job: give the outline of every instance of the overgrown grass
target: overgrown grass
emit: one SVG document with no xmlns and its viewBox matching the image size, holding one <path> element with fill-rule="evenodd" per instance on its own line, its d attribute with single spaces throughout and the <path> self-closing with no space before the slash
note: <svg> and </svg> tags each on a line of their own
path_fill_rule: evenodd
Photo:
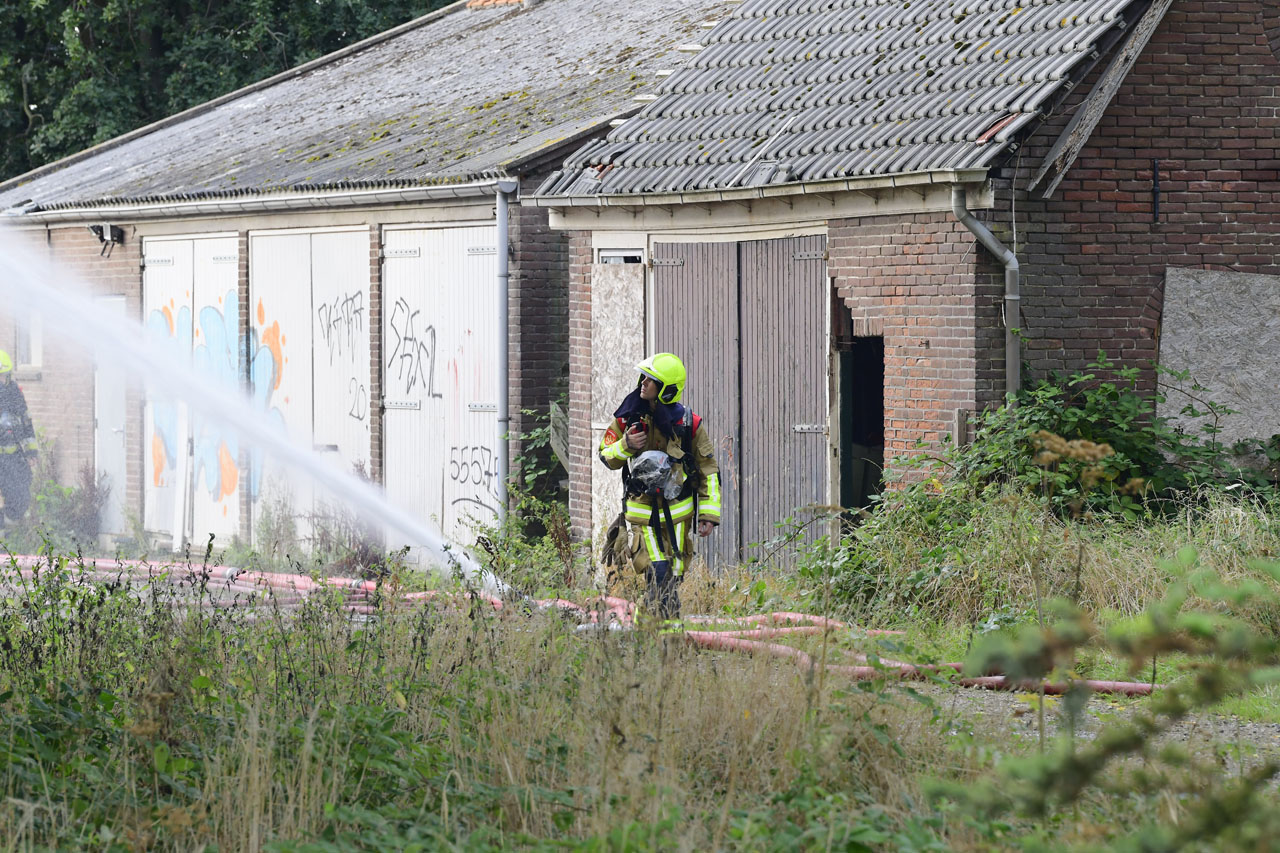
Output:
<svg viewBox="0 0 1280 853">
<path fill-rule="evenodd" d="M 376 620 L 355 620 L 340 609 L 340 592 L 328 593 L 294 613 L 196 609 L 153 588 L 138 596 L 125 587 L 83 586 L 57 565 L 0 604 L 0 635 L 0 838 L 8 849 L 366 850 L 580 846 L 600 850 L 739 849 L 836 846 L 844 850 L 901 836 L 903 846 L 941 846 L 940 835 L 915 813 L 919 776 L 942 745 L 930 708 L 890 689 L 866 691 L 810 679 L 765 659 L 691 651 L 678 637 L 656 632 L 578 634 L 557 615 L 497 614 L 482 606 L 440 611 L 402 609 L 390 600 Z"/>
<path fill-rule="evenodd" d="M 1044 597 L 1069 597 L 1106 622 L 1136 613 L 1166 590 L 1172 575 L 1160 564 L 1184 546 L 1195 549 L 1202 564 L 1230 582 L 1270 580 L 1249 562 L 1280 557 L 1280 504 L 1211 490 L 1136 522 L 1116 515 L 1063 520 L 1034 497 L 1011 489 L 996 489 L 967 501 L 938 495 L 922 507 L 918 496 L 890 497 L 886 509 L 858 528 L 834 558 L 836 595 L 851 617 L 884 627 L 919 626 L 974 626 L 988 630 L 1032 619 L 1038 581 Z M 1280 631 L 1280 612 L 1266 606 L 1243 614 L 1261 628 Z"/>
</svg>

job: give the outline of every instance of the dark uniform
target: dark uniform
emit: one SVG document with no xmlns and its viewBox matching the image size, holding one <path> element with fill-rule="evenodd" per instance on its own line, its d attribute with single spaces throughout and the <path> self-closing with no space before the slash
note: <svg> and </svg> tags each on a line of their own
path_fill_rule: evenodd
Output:
<svg viewBox="0 0 1280 853">
<path fill-rule="evenodd" d="M 4 521 L 9 522 L 21 518 L 26 512 L 29 505 L 32 474 L 29 458 L 36 454 L 36 439 L 25 398 L 19 386 L 6 376 L 0 383 L 0 494 L 4 502 L 2 512 Z"/>
</svg>

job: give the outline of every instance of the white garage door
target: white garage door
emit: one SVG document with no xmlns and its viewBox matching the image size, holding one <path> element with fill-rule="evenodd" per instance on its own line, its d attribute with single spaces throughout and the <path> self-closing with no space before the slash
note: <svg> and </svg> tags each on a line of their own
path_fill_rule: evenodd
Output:
<svg viewBox="0 0 1280 853">
<path fill-rule="evenodd" d="M 397 505 L 440 528 L 447 539 L 467 546 L 474 541 L 476 525 L 493 522 L 498 510 L 499 433 L 497 423 L 498 382 L 500 377 L 497 334 L 498 316 L 496 227 L 440 228 L 384 231 L 383 304 L 384 471 L 387 495 Z"/>
<path fill-rule="evenodd" d="M 299 445 L 314 449 L 329 464 L 348 472 L 370 469 L 370 332 L 369 325 L 370 241 L 368 228 L 308 232 L 267 232 L 250 234 L 250 377 L 255 407 Z M 250 452 L 250 488 L 255 521 L 264 510 L 287 507 L 297 519 L 305 536 L 318 502 L 331 503 L 331 498 L 317 494 L 306 478 L 280 468 L 257 452 Z"/>
<path fill-rule="evenodd" d="M 238 239 L 234 236 L 157 238 L 144 240 L 143 298 L 145 323 L 149 334 L 169 349 L 175 361 L 192 363 L 199 378 L 191 393 L 198 393 L 201 381 L 233 389 L 239 386 Z M 202 544 L 211 533 L 222 541 L 239 532 L 239 446 L 237 436 L 218 425 L 190 417 L 184 402 L 148 393 L 144 415 L 144 525 L 148 530 L 172 536 L 175 551 L 191 540 Z"/>
</svg>

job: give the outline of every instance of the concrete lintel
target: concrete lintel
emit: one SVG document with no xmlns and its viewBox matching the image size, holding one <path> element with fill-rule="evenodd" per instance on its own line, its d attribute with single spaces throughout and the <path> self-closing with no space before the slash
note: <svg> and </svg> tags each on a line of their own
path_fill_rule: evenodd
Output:
<svg viewBox="0 0 1280 853">
<path fill-rule="evenodd" d="M 787 196 L 798 196 L 864 190 L 879 190 L 934 185 L 972 184 L 984 182 L 988 176 L 987 169 L 946 169 L 893 175 L 835 179 L 751 187 L 620 195 L 561 196 L 529 196 L 521 201 L 526 205 L 556 208 L 686 204 L 753 200 Z"/>
<path fill-rule="evenodd" d="M 643 231 L 707 227 L 709 211 L 713 212 L 716 227 L 742 227 L 785 226 L 794 222 L 951 211 L 950 188 L 954 184 L 913 182 L 900 187 L 890 185 L 881 187 L 872 194 L 869 188 L 794 194 L 784 197 L 763 197 L 751 201 L 735 199 L 712 202 L 703 199 L 659 207 L 648 205 L 575 207 L 549 206 L 551 228 L 566 230 Z M 994 203 L 994 195 L 989 183 L 970 183 L 968 203 L 970 209 L 991 208 Z"/>
</svg>

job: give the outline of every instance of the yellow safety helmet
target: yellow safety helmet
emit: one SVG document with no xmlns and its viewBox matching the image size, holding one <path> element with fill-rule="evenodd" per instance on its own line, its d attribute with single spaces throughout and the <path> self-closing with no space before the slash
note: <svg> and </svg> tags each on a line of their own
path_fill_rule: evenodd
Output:
<svg viewBox="0 0 1280 853">
<path fill-rule="evenodd" d="M 9 373 L 13 368 L 13 364 L 12 359 L 6 351 L 0 350 L 0 374 Z"/>
<path fill-rule="evenodd" d="M 686 380 L 686 370 L 680 359 L 672 353 L 659 353 L 645 359 L 636 366 L 642 375 L 637 384 L 641 384 L 646 376 L 659 383 L 658 400 L 665 404 L 676 403 L 681 399 Z"/>
</svg>

